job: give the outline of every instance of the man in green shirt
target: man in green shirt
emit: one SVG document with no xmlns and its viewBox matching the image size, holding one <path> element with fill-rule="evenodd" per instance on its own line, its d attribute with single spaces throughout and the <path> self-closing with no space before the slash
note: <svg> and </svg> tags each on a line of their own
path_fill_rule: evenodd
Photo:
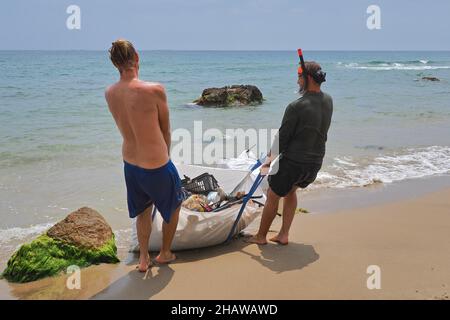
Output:
<svg viewBox="0 0 450 320">
<path fill-rule="evenodd" d="M 305 62 L 305 70 L 299 67 L 298 83 L 303 96 L 289 104 L 285 111 L 281 125 L 273 144 L 267 160 L 260 170 L 262 174 L 268 174 L 269 188 L 260 226 L 258 233 L 247 241 L 258 244 L 267 244 L 266 236 L 277 213 L 280 199 L 284 198 L 282 221 L 282 226 L 278 234 L 269 240 L 283 245 L 288 244 L 289 231 L 297 206 L 297 200 L 296 189 L 305 188 L 316 179 L 318 171 L 320 170 L 325 153 L 325 146 L 327 139 L 327 133 L 330 125 L 333 109 L 332 98 L 321 90 L 321 83 L 325 81 L 326 74 L 322 71 L 320 65 L 315 62 Z M 271 167 L 271 162 L 279 153 L 279 158 Z"/>
</svg>

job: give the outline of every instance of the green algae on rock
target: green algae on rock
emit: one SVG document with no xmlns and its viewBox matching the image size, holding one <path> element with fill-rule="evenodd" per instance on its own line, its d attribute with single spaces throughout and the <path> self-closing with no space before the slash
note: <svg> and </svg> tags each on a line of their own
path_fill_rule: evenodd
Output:
<svg viewBox="0 0 450 320">
<path fill-rule="evenodd" d="M 19 250 L 15 252 L 8 262 L 7 267 L 2 275 L 7 280 L 13 282 L 27 282 L 37 280 L 45 277 L 57 275 L 71 265 L 76 265 L 80 267 L 86 267 L 93 264 L 106 263 L 115 263 L 120 262 L 116 254 L 117 250 L 113 238 L 101 248 L 95 249 L 79 248 L 73 245 L 65 243 L 61 241 L 53 239 L 44 234 L 28 244 L 21 246 Z"/>
<path fill-rule="evenodd" d="M 27 282 L 37 280 L 46 277 L 56 275 L 67 269 L 70 265 L 75 265 L 81 268 L 94 264 L 105 263 L 115 263 L 119 262 L 114 236 L 111 229 L 102 216 L 94 210 L 84 207 L 70 214 L 62 221 L 58 223 L 41 236 L 31 242 L 22 246 L 12 255 L 2 276 L 9 281 L 14 282 Z"/>
</svg>

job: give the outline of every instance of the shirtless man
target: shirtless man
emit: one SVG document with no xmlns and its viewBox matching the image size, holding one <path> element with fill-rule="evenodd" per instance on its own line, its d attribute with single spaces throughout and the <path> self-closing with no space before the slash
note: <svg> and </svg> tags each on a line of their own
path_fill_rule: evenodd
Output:
<svg viewBox="0 0 450 320">
<path fill-rule="evenodd" d="M 111 61 L 120 73 L 120 80 L 106 89 L 105 96 L 111 113 L 123 138 L 122 152 L 124 164 L 124 172 L 127 190 L 128 209 L 130 218 L 136 218 L 136 224 L 140 253 L 138 270 L 145 273 L 151 265 L 148 247 L 152 224 L 151 214 L 154 204 L 164 219 L 162 246 L 159 254 L 155 260 L 159 263 L 170 263 L 177 257 L 171 252 L 171 245 L 177 226 L 180 207 L 182 200 L 181 182 L 177 170 L 170 159 L 170 146 L 171 138 L 170 131 L 169 112 L 164 87 L 160 84 L 141 81 L 138 77 L 139 65 L 139 56 L 130 41 L 120 39 L 112 43 L 109 53 Z"/>
</svg>

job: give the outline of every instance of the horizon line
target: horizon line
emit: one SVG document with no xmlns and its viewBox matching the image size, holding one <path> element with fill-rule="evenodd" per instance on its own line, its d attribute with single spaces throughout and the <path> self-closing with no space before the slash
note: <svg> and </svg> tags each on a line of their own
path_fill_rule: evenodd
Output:
<svg viewBox="0 0 450 320">
<path fill-rule="evenodd" d="M 297 49 L 241 49 L 243 50 L 235 49 L 138 49 L 138 51 L 142 51 L 165 52 L 169 51 L 178 52 L 182 51 L 185 52 L 286 52 L 297 51 Z M 304 49 L 304 51 L 327 52 L 450 52 L 450 49 L 383 49 L 379 50 L 361 49 Z M 0 52 L 5 51 L 45 51 L 49 52 L 60 51 L 78 51 L 97 52 L 101 52 L 108 51 L 108 49 L 0 49 Z"/>
</svg>

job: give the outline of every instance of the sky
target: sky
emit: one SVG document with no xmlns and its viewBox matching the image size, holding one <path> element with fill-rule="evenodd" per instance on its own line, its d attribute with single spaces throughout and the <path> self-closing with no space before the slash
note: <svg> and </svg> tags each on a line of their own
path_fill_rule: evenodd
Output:
<svg viewBox="0 0 450 320">
<path fill-rule="evenodd" d="M 0 5 L 0 50 L 106 50 L 116 38 L 130 39 L 139 50 L 292 50 L 300 46 L 311 50 L 450 50 L 450 0 L 339 0 L 193 0 L 1 0 Z M 369 30 L 366 23 L 370 15 L 366 12 L 369 5 L 379 5 L 381 29 Z M 80 29 L 67 29 L 66 22 L 70 15 L 66 11 L 71 4 L 80 7 Z"/>
</svg>

